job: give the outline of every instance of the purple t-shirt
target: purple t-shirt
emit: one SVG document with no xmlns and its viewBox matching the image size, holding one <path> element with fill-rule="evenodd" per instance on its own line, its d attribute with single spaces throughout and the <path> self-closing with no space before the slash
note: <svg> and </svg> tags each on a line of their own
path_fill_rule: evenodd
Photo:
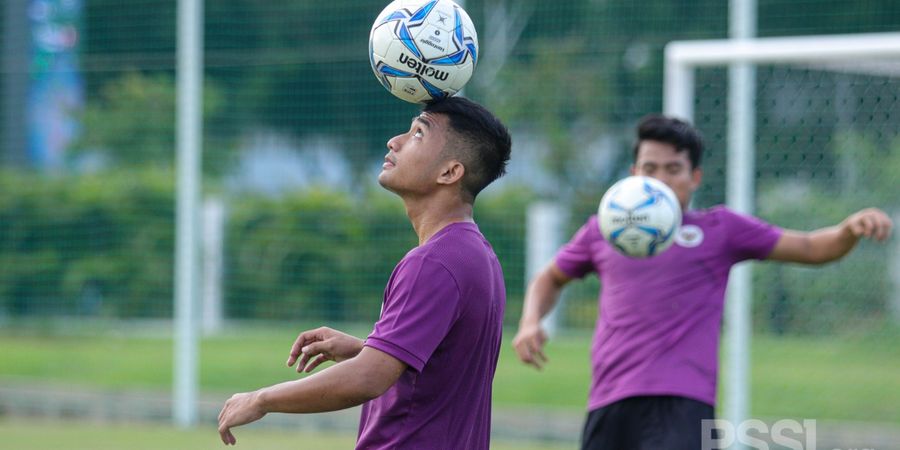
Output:
<svg viewBox="0 0 900 450">
<path fill-rule="evenodd" d="M 758 219 L 719 206 L 707 210 L 686 212 L 675 244 L 662 254 L 646 259 L 629 258 L 619 253 L 603 239 L 598 227 L 597 216 L 593 216 L 556 255 L 556 265 L 570 277 L 579 278 L 596 271 L 601 283 L 597 323 L 592 346 L 592 379 L 588 409 L 593 410 L 628 397 L 652 395 L 683 396 L 715 406 L 718 359 L 718 346 L 725 292 L 730 268 L 742 260 L 767 258 L 781 235 L 781 230 Z"/>
<path fill-rule="evenodd" d="M 493 250 L 474 223 L 460 222 L 446 226 L 422 245 L 411 250 L 396 266 L 385 290 L 381 316 L 364 345 L 389 353 L 409 366 L 394 385 L 381 396 L 363 405 L 357 449 L 489 449 L 492 382 L 499 354 L 505 299 L 505 288 L 501 267 Z"/>
</svg>

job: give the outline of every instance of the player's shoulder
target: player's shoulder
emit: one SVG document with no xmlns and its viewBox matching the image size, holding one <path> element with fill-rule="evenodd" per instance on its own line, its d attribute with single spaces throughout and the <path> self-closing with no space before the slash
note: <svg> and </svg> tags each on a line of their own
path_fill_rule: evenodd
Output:
<svg viewBox="0 0 900 450">
<path fill-rule="evenodd" d="M 704 224 L 708 226 L 731 228 L 745 226 L 750 224 L 765 223 L 762 220 L 752 215 L 739 212 L 725 205 L 721 204 L 702 209 L 690 210 L 684 213 L 684 223 L 693 223 L 699 225 Z"/>
<path fill-rule="evenodd" d="M 598 235 L 600 235 L 599 230 L 599 218 L 596 213 L 591 215 L 586 219 L 581 227 L 581 230 L 596 231 Z"/>
<path fill-rule="evenodd" d="M 684 212 L 684 217 L 696 220 L 721 220 L 738 214 L 737 212 L 725 205 L 721 204 L 699 209 L 691 209 Z"/>
</svg>

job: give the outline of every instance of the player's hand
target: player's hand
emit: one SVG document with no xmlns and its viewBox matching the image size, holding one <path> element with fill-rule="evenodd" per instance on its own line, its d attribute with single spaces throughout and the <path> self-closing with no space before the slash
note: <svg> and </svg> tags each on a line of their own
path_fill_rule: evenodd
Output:
<svg viewBox="0 0 900 450">
<path fill-rule="evenodd" d="M 363 341 L 355 337 L 327 327 L 321 327 L 316 329 L 303 332 L 296 339 L 292 347 L 287 363 L 289 367 L 299 360 L 296 369 L 298 373 L 303 371 L 310 372 L 325 361 L 331 360 L 338 362 L 355 357 L 362 350 Z"/>
<path fill-rule="evenodd" d="M 516 335 L 513 340 L 513 345 L 521 361 L 534 367 L 539 370 L 549 361 L 543 351 L 543 348 L 548 338 L 546 333 L 539 322 L 534 324 L 521 325 Z"/>
<path fill-rule="evenodd" d="M 239 393 L 232 396 L 225 404 L 218 417 L 218 431 L 223 442 L 227 445 L 232 445 L 236 444 L 236 439 L 232 433 L 230 428 L 250 423 L 259 420 L 267 413 L 260 408 L 257 401 L 258 397 L 258 390 L 257 392 Z"/>
<path fill-rule="evenodd" d="M 876 208 L 867 208 L 852 214 L 843 221 L 843 226 L 852 233 L 854 237 L 873 239 L 877 241 L 884 241 L 889 238 L 893 225 L 889 216 L 884 212 Z"/>
</svg>

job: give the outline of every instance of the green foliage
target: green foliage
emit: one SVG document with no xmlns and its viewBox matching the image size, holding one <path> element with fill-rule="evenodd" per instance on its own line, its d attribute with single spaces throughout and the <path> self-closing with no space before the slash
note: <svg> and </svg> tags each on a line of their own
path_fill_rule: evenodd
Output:
<svg viewBox="0 0 900 450">
<path fill-rule="evenodd" d="M 80 142 L 75 145 L 76 152 L 87 151 L 100 152 L 114 164 L 147 165 L 169 167 L 173 164 L 175 149 L 175 87 L 170 77 L 161 75 L 143 75 L 135 72 L 127 74 L 105 86 L 97 100 L 88 103 L 82 118 L 85 132 Z"/>
<path fill-rule="evenodd" d="M 86 176 L 44 177 L 29 173 L 4 172 L 0 179 L 0 310 L 13 315 L 102 315 L 118 317 L 167 317 L 171 315 L 174 254 L 174 177 L 171 172 L 150 170 L 102 173 Z M 274 198 L 248 196 L 229 199 L 225 249 L 225 295 L 230 318 L 354 320 L 372 322 L 378 315 L 383 289 L 396 263 L 418 243 L 400 200 L 383 190 L 373 190 L 358 197 L 342 192 L 312 189 Z M 476 211 L 479 224 L 494 244 L 507 276 L 512 304 L 520 305 L 524 287 L 524 211 L 530 197 L 525 189 L 517 188 L 483 194 Z"/>
<path fill-rule="evenodd" d="M 75 156 L 87 153 L 98 154 L 114 166 L 167 168 L 173 166 L 176 154 L 176 90 L 174 80 L 170 75 L 128 72 L 120 77 L 105 84 L 97 97 L 89 101 L 81 117 L 84 131 L 78 142 L 73 144 L 71 152 Z M 222 106 L 222 96 L 214 84 L 208 83 L 204 86 L 203 101 L 204 118 L 215 121 Z M 223 157 L 219 140 L 207 141 L 207 146 L 213 145 L 214 154 L 219 158 Z"/>
<path fill-rule="evenodd" d="M 0 309 L 11 315 L 101 315 L 117 317 L 167 317 L 171 315 L 174 242 L 174 175 L 169 171 L 148 171 L 45 178 L 31 173 L 3 172 L 0 184 Z M 229 199 L 225 249 L 225 300 L 229 318 L 373 322 L 377 317 L 383 289 L 396 263 L 418 243 L 399 199 L 380 189 L 356 195 L 314 188 L 275 198 L 246 196 Z M 845 261 L 816 269 L 770 263 L 756 266 L 756 323 L 762 328 L 794 333 L 827 333 L 884 321 L 890 287 L 886 270 L 887 246 L 863 242 Z M 535 194 L 525 187 L 512 186 L 484 192 L 476 203 L 476 221 L 493 246 L 503 267 L 507 286 L 507 324 L 518 321 L 527 280 L 525 262 L 525 213 Z M 843 202 L 796 184 L 773 185 L 760 196 L 761 217 L 788 228 L 812 229 L 836 223 L 869 201 Z M 592 328 L 596 310 L 596 281 L 570 288 L 564 320 L 573 327 Z M 578 226 L 584 218 L 571 218 Z"/>
<path fill-rule="evenodd" d="M 607 102 L 610 98 L 605 91 L 605 85 L 596 81 L 596 73 L 604 71 L 602 62 L 596 59 L 585 61 L 582 57 L 588 50 L 588 45 L 584 38 L 564 37 L 557 40 L 540 41 L 534 44 L 533 58 L 510 62 L 501 73 L 497 85 L 492 87 L 489 101 L 499 115 L 512 124 L 533 129 L 546 138 L 553 151 L 548 153 L 543 163 L 549 172 L 561 180 L 567 179 L 570 162 L 586 141 L 586 137 L 574 132 L 574 128 L 580 126 L 583 132 L 597 133 L 600 129 L 596 125 L 604 122 L 603 111 L 609 108 Z M 546 87 L 557 86 L 574 95 L 556 95 L 556 90 Z M 555 95 L 541 95 L 552 91 Z M 526 91 L 531 95 L 520 95 Z"/>
<path fill-rule="evenodd" d="M 374 321 L 378 315 L 383 289 L 395 265 L 411 249 L 418 243 L 401 202 L 396 197 L 381 190 L 367 192 L 359 201 L 341 193 L 314 190 L 296 193 L 279 200 L 246 198 L 234 201 L 227 234 L 228 274 L 226 289 L 230 315 L 239 318 L 251 317 L 277 319 L 293 319 L 319 317 L 331 321 Z M 523 254 L 524 242 L 524 210 L 530 198 L 527 190 L 513 188 L 500 192 L 483 194 L 476 203 L 476 220 L 498 255 L 507 281 L 509 302 L 507 318 L 517 320 L 525 284 Z"/>
<path fill-rule="evenodd" d="M 517 323 L 521 313 L 522 303 L 527 282 L 525 254 L 526 212 L 528 207 L 535 199 L 534 193 L 526 187 L 513 186 L 501 191 L 487 190 L 477 199 L 475 209 L 475 219 L 480 229 L 495 251 L 503 269 L 507 292 L 506 319 L 509 324 Z"/>
<path fill-rule="evenodd" d="M 756 264 L 754 271 L 754 320 L 758 327 L 778 333 L 813 334 L 829 334 L 844 330 L 853 330 L 886 320 L 891 289 L 888 262 L 891 250 L 890 245 L 880 245 L 864 240 L 842 260 L 823 266 L 814 267 L 774 263 Z M 791 181 L 767 186 L 760 197 L 760 212 L 762 217 L 785 228 L 799 230 L 812 230 L 840 223 L 849 214 L 868 206 L 884 206 L 874 202 L 883 196 L 877 190 L 850 197 L 836 197 L 828 192 L 819 192 L 807 184 Z"/>
<path fill-rule="evenodd" d="M 234 201 L 227 234 L 228 266 L 229 277 L 226 285 L 230 314 L 235 317 L 294 319 L 313 316 L 336 320 L 352 319 L 356 320 L 377 318 L 380 302 L 380 293 L 393 267 L 407 250 L 415 246 L 415 235 L 410 231 L 402 240 L 395 227 L 408 224 L 400 202 L 390 203 L 378 198 L 355 201 L 345 193 L 316 190 L 293 193 L 280 199 L 243 198 Z M 395 228 L 392 233 L 383 233 L 386 228 Z"/>
<path fill-rule="evenodd" d="M 120 316 L 154 316 L 167 315 L 171 301 L 173 218 L 173 175 L 164 171 L 146 171 L 138 173 L 102 173 L 81 177 L 42 177 L 34 173 L 7 172 L 0 175 L 0 268 L 0 307 L 14 314 L 106 314 Z"/>
</svg>

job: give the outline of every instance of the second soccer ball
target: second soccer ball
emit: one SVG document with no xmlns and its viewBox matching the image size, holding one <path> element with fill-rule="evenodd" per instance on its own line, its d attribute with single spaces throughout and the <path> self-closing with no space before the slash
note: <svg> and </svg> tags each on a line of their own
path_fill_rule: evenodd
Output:
<svg viewBox="0 0 900 450">
<path fill-rule="evenodd" d="M 602 198 L 598 210 L 598 220 L 603 237 L 620 252 L 628 256 L 642 258 L 656 255 L 668 249 L 674 241 L 676 233 L 681 224 L 682 212 L 677 197 L 669 187 L 657 179 L 640 176 L 631 176 L 619 181 L 609 188 Z"/>
</svg>

